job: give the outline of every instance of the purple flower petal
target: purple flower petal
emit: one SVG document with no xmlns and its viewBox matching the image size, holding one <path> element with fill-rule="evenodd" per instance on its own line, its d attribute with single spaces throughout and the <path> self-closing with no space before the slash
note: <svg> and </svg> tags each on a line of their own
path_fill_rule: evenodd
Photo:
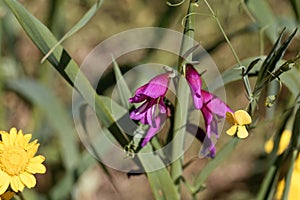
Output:
<svg viewBox="0 0 300 200">
<path fill-rule="evenodd" d="M 155 119 L 155 127 L 151 126 L 150 127 L 147 132 L 146 136 L 143 140 L 141 146 L 144 147 L 157 133 L 160 129 L 162 124 L 164 123 L 167 117 L 167 115 L 165 114 L 159 114 Z"/>
<path fill-rule="evenodd" d="M 144 102 L 144 103 L 130 113 L 130 118 L 136 120 L 140 120 L 142 124 L 147 124 L 147 113 L 149 109 L 155 105 L 155 101 L 151 99 Z"/>
<path fill-rule="evenodd" d="M 207 157 L 207 156 L 212 158 L 215 157 L 216 151 L 216 150 L 215 146 L 213 142 L 200 127 L 195 125 L 196 124 L 188 124 L 187 127 L 187 131 L 195 136 L 203 145 L 199 153 L 200 158 L 201 157 L 204 156 Z M 200 155 L 201 153 L 201 156 Z"/>
<path fill-rule="evenodd" d="M 157 115 L 157 111 L 162 114 L 167 112 L 167 110 L 166 106 L 163 101 L 163 97 L 164 97 L 168 89 L 170 72 L 168 72 L 157 76 L 152 79 L 146 84 L 142 86 L 137 89 L 134 96 L 129 99 L 130 104 L 131 103 L 139 103 L 145 101 L 145 102 L 136 109 L 130 113 L 130 118 L 135 120 L 139 120 L 141 123 L 145 124 L 149 124 L 151 127 L 156 128 L 156 126 L 155 119 Z"/>
<path fill-rule="evenodd" d="M 148 83 L 144 85 L 139 88 L 135 91 L 135 95 L 133 97 L 129 98 L 129 102 L 132 103 L 139 103 L 147 99 L 148 97 L 142 93 L 145 89 L 147 87 Z"/>
<path fill-rule="evenodd" d="M 191 90 L 193 100 L 195 108 L 197 109 L 201 109 L 203 105 L 203 99 L 201 93 L 202 81 L 200 76 L 196 70 L 191 64 L 187 64 L 186 67 L 186 78 Z"/>
<path fill-rule="evenodd" d="M 203 107 L 201 109 L 205 122 L 206 129 L 207 135 L 210 139 L 212 133 L 214 133 L 218 138 L 218 126 L 219 118 L 225 118 L 226 116 L 226 112 L 232 112 L 232 111 L 222 100 L 210 93 L 206 91 L 202 90 L 203 103 Z"/>
<path fill-rule="evenodd" d="M 167 91 L 169 83 L 169 75 L 170 73 L 169 72 L 157 76 L 152 79 L 146 84 L 138 88 L 135 93 L 134 97 L 130 98 L 129 101 L 131 103 L 139 103 L 149 98 L 155 99 L 160 97 L 164 97 Z"/>
</svg>

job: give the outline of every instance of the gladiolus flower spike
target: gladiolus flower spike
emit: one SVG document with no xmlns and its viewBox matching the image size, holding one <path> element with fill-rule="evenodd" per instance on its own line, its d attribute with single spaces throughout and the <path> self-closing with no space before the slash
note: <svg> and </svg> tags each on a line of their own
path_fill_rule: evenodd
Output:
<svg viewBox="0 0 300 200">
<path fill-rule="evenodd" d="M 218 139 L 219 136 L 218 131 L 218 124 L 221 118 L 225 118 L 226 116 L 226 112 L 232 112 L 232 111 L 226 103 L 225 103 L 220 99 L 214 95 L 207 91 L 201 89 L 202 87 L 202 82 L 201 77 L 197 71 L 193 66 L 192 64 L 187 64 L 186 67 L 186 78 L 191 90 L 193 100 L 195 108 L 201 111 L 203 115 L 205 122 L 206 129 L 206 133 L 209 138 L 211 138 L 212 133 L 214 133 Z"/>
<path fill-rule="evenodd" d="M 129 99 L 129 103 L 143 103 L 141 105 L 130 113 L 130 118 L 134 120 L 138 120 L 144 124 L 148 124 L 150 127 L 145 138 L 144 139 L 141 145 L 142 147 L 146 145 L 157 132 L 158 132 L 161 125 L 165 121 L 168 114 L 168 109 L 163 100 L 165 96 L 169 86 L 169 81 L 172 75 L 171 71 L 157 76 L 152 79 L 146 84 L 142 86 L 137 89 L 134 96 Z M 157 112 L 158 109 L 158 114 Z"/>
</svg>

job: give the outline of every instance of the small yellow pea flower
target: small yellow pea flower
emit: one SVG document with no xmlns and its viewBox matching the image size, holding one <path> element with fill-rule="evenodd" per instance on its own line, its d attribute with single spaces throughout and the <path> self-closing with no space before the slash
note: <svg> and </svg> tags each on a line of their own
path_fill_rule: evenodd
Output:
<svg viewBox="0 0 300 200">
<path fill-rule="evenodd" d="M 228 123 L 232 125 L 232 127 L 227 130 L 226 133 L 231 136 L 234 136 L 236 133 L 238 138 L 246 138 L 249 134 L 246 128 L 246 125 L 251 124 L 252 120 L 251 117 L 246 111 L 242 110 L 239 110 L 233 113 L 231 112 L 227 112 L 226 115 L 226 119 Z"/>
</svg>

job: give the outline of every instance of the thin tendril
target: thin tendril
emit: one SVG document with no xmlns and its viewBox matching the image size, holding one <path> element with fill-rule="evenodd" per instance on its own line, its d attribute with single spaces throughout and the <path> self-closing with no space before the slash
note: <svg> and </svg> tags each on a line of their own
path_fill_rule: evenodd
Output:
<svg viewBox="0 0 300 200">
<path fill-rule="evenodd" d="M 251 21 L 255 23 L 256 21 L 256 20 L 251 13 L 245 3 L 245 0 L 241 0 L 241 3 L 242 7 L 246 13 L 246 14 L 250 19 Z"/>
<path fill-rule="evenodd" d="M 174 7 L 182 5 L 186 0 L 182 0 L 181 2 L 177 3 L 172 3 L 168 1 L 165 3 L 169 6 Z"/>
<path fill-rule="evenodd" d="M 190 16 L 193 15 L 197 15 L 206 16 L 213 17 L 213 16 L 209 14 L 203 13 L 191 12 L 193 13 L 190 13 L 184 16 L 181 22 L 182 27 L 185 28 L 186 28 L 184 24 L 185 24 L 185 20 Z"/>
<path fill-rule="evenodd" d="M 220 23 L 220 22 L 215 13 L 208 2 L 206 1 L 208 0 L 204 0 L 205 3 L 212 14 L 212 16 L 215 20 L 221 31 L 224 37 L 232 52 L 236 60 L 240 66 L 242 66 L 241 62 L 236 53 L 233 47 L 224 30 Z"/>
</svg>

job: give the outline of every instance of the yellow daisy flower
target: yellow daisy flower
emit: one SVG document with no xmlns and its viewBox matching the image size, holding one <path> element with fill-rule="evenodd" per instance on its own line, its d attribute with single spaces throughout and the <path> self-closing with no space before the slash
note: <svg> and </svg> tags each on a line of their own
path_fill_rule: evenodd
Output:
<svg viewBox="0 0 300 200">
<path fill-rule="evenodd" d="M 23 134 L 22 129 L 17 132 L 17 128 L 11 128 L 9 133 L 5 131 L 0 131 L 1 136 L 2 140 L 0 142 L 0 194 L 2 194 L 8 189 L 9 185 L 14 192 L 23 191 L 24 187 L 33 188 L 36 184 L 36 178 L 32 175 L 38 173 L 42 174 L 46 172 L 46 168 L 42 163 L 45 159 L 45 157 L 41 155 L 35 156 L 39 146 L 36 139 L 35 141 L 29 143 L 32 136 L 31 134 Z"/>
<path fill-rule="evenodd" d="M 5 194 L 0 195 L 0 200 L 8 200 L 12 199 L 12 198 L 15 194 L 15 193 L 11 191 L 8 191 L 4 193 Z"/>
<path fill-rule="evenodd" d="M 247 130 L 245 125 L 251 124 L 252 120 L 251 117 L 246 111 L 242 110 L 239 110 L 233 113 L 229 112 L 226 113 L 226 119 L 228 123 L 232 125 L 232 127 L 227 130 L 226 133 L 231 136 L 234 136 L 236 133 L 239 138 L 246 138 L 249 134 Z"/>
</svg>

